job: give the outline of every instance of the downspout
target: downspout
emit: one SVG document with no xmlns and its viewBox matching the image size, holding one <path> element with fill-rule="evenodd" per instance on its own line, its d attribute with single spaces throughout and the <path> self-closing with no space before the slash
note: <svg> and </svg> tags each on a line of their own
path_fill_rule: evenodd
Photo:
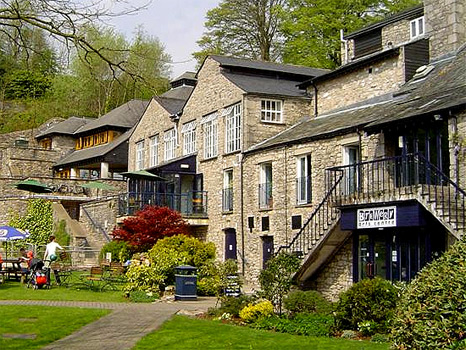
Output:
<svg viewBox="0 0 466 350">
<path fill-rule="evenodd" d="M 245 133 L 245 126 L 246 124 L 244 116 L 246 115 L 245 110 L 245 105 L 244 96 L 243 94 L 242 105 L 242 116 L 241 121 L 242 125 L 241 130 L 241 150 L 239 163 L 240 171 L 240 211 L 241 233 L 241 266 L 243 279 L 245 275 L 245 236 L 244 225 L 245 227 L 244 218 L 244 185 L 243 176 L 244 148 L 245 141 L 244 137 Z"/>
<path fill-rule="evenodd" d="M 348 61 L 348 40 L 344 39 L 344 31 L 342 28 L 340 31 L 340 40 L 343 45 L 344 49 L 344 54 L 342 62 L 342 65 L 346 64 Z"/>
<path fill-rule="evenodd" d="M 285 199 L 285 221 L 284 219 L 285 227 L 285 241 L 288 245 L 288 211 L 287 186 L 287 175 L 288 173 L 287 168 L 288 170 L 287 163 L 287 148 L 285 144 L 284 149 L 284 166 L 285 164 L 284 171 L 284 179 Z"/>
<path fill-rule="evenodd" d="M 454 150 L 453 155 L 454 153 L 455 173 L 455 181 L 458 186 L 459 184 L 459 157 L 460 148 L 461 150 L 460 142 L 458 139 L 458 135 L 457 120 L 456 116 L 452 116 L 452 135 L 454 135 Z"/>
<path fill-rule="evenodd" d="M 313 80 L 312 79 L 311 84 L 314 88 L 314 117 L 316 118 L 318 115 L 318 90 L 316 85 L 315 84 Z"/>
</svg>

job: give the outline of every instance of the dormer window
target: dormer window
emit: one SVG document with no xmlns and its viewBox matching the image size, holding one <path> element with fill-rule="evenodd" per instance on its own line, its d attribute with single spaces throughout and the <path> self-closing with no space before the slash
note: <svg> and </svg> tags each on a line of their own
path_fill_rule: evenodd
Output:
<svg viewBox="0 0 466 350">
<path fill-rule="evenodd" d="M 354 38 L 354 58 L 358 58 L 378 51 L 382 50 L 382 38 L 381 29 L 379 28 L 364 34 L 361 34 Z"/>
<path fill-rule="evenodd" d="M 415 19 L 411 21 L 410 22 L 410 38 L 413 39 L 417 38 L 424 35 L 425 28 L 424 25 L 424 15 L 420 17 Z"/>
</svg>

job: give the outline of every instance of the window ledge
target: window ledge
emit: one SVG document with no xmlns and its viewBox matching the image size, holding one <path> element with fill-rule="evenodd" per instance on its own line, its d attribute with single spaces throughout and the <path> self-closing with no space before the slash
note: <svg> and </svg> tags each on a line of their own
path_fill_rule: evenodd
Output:
<svg viewBox="0 0 466 350">
<path fill-rule="evenodd" d="M 200 162 L 205 162 L 213 160 L 216 160 L 218 157 L 218 155 L 213 157 L 207 158 L 203 158 L 205 159 L 200 160 Z"/>
<path fill-rule="evenodd" d="M 233 214 L 233 210 L 229 210 L 231 211 L 222 211 L 222 215 L 229 215 Z"/>
<path fill-rule="evenodd" d="M 299 203 L 295 205 L 296 208 L 307 207 L 312 207 L 313 205 L 312 201 L 311 203 Z"/>
<path fill-rule="evenodd" d="M 270 208 L 259 208 L 259 212 L 265 212 L 272 211 L 273 209 L 273 207 L 268 207 Z"/>
<path fill-rule="evenodd" d="M 282 121 L 281 122 L 269 121 L 261 120 L 261 123 L 267 124 L 280 125 L 286 125 L 286 123 Z"/>
</svg>

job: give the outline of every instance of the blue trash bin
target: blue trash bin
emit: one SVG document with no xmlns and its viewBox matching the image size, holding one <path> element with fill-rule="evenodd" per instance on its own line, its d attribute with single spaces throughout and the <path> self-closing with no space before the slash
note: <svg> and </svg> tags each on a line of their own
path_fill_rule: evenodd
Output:
<svg viewBox="0 0 466 350">
<path fill-rule="evenodd" d="M 197 300 L 197 268 L 192 266 L 187 265 L 183 265 L 175 268 L 175 300 Z"/>
</svg>

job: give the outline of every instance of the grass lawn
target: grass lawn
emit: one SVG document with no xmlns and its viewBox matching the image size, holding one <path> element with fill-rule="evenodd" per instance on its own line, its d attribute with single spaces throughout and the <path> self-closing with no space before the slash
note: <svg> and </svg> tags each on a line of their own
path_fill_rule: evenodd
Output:
<svg viewBox="0 0 466 350">
<path fill-rule="evenodd" d="M 318 337 L 310 337 L 300 336 L 256 330 L 250 328 L 224 324 L 216 321 L 193 319 L 176 315 L 172 320 L 168 321 L 157 331 L 150 334 L 139 341 L 133 350 L 155 349 L 153 344 L 157 344 L 157 348 L 164 349 L 233 349 L 276 350 L 290 349 L 297 350 L 301 349 L 330 350 L 373 350 L 388 350 L 390 345 L 361 341 Z"/>
<path fill-rule="evenodd" d="M 0 328 L 0 349 L 5 350 L 10 350 L 17 349 L 28 350 L 41 348 L 45 345 L 68 335 L 85 325 L 109 313 L 109 310 L 97 309 L 67 308 L 56 307 L 7 305 L 9 306 L 0 306 L 0 313 L 1 317 Z M 6 334 L 36 335 L 36 339 L 21 339 L 5 338 Z"/>
<path fill-rule="evenodd" d="M 70 287 L 58 286 L 54 285 L 49 289 L 43 289 L 35 290 L 31 288 L 26 288 L 26 285 L 15 281 L 7 281 L 4 283 L 0 284 L 0 300 L 45 300 L 68 301 L 85 301 L 108 302 L 127 302 L 128 300 L 123 296 L 123 292 L 119 290 L 115 291 L 106 290 L 101 292 L 90 290 L 81 284 L 77 284 L 79 280 L 78 273 L 73 274 Z M 52 276 L 52 283 L 53 285 L 54 279 Z"/>
</svg>

